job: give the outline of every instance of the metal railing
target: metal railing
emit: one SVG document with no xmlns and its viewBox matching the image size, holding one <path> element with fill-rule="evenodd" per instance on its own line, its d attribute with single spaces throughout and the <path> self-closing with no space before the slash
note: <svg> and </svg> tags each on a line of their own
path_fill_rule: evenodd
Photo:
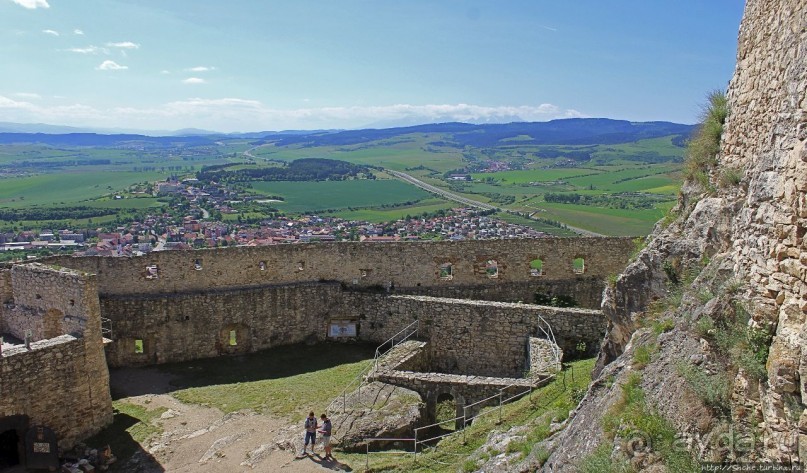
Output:
<svg viewBox="0 0 807 473">
<path fill-rule="evenodd" d="M 396 345 L 395 338 L 401 337 L 397 344 L 398 345 L 409 339 L 411 337 L 417 335 L 419 328 L 419 321 L 417 320 L 408 325 L 388 339 L 376 348 L 375 355 L 375 361 L 374 365 L 376 372 L 378 369 L 379 359 L 391 351 Z M 389 344 L 389 348 L 383 351 L 381 349 Z"/>
<path fill-rule="evenodd" d="M 348 399 L 354 396 L 361 400 L 361 389 L 367 382 L 367 377 L 371 371 L 378 371 L 380 358 L 386 355 L 396 346 L 417 335 L 419 328 L 419 321 L 415 320 L 385 341 L 376 348 L 373 362 L 350 381 L 341 393 L 327 407 L 327 412 L 332 412 L 336 403 L 341 400 L 343 414 L 347 411 Z M 388 345 L 391 345 L 386 349 L 383 348 Z"/>
<path fill-rule="evenodd" d="M 551 342 L 550 348 L 552 352 L 553 360 L 553 366 L 559 366 L 561 362 L 561 352 L 556 340 L 554 333 L 550 324 L 542 317 L 539 314 L 538 317 L 539 323 L 537 327 L 540 332 L 545 338 Z"/>
<path fill-rule="evenodd" d="M 521 392 L 508 396 L 504 392 L 518 384 L 513 384 L 500 388 L 498 393 L 471 404 L 463 406 L 463 415 L 414 429 L 414 438 L 366 438 L 365 461 L 365 469 L 369 471 L 370 454 L 386 454 L 413 455 L 413 461 L 417 464 L 417 454 L 427 448 L 437 448 L 437 444 L 432 445 L 427 444 L 461 432 L 463 436 L 462 443 L 466 443 L 467 426 L 474 420 L 494 414 L 498 414 L 496 425 L 503 423 L 502 414 L 503 407 L 509 402 L 527 395 L 532 405 L 532 392 L 536 389 L 544 387 L 551 380 L 558 379 L 558 374 L 553 374 L 541 380 L 537 385 L 533 385 Z M 405 444 L 411 442 L 413 451 L 403 451 L 397 450 L 387 451 L 379 450 L 370 452 L 370 444 L 375 441 L 400 442 Z M 459 420 L 463 428 L 427 438 L 420 438 L 421 432 L 452 422 L 456 425 Z M 468 409 L 491 401 L 498 398 L 498 404 L 493 409 L 481 410 L 478 414 L 468 417 Z M 566 375 L 567 371 L 562 371 L 560 376 L 561 384 L 561 392 L 547 401 L 546 406 L 556 399 L 558 395 L 567 390 Z M 569 365 L 569 373 L 574 383 L 574 368 Z"/>
</svg>

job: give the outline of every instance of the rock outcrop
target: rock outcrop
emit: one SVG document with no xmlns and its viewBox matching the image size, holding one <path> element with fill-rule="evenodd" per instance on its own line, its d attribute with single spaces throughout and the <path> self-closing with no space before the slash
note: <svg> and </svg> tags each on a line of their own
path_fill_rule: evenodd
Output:
<svg viewBox="0 0 807 473">
<path fill-rule="evenodd" d="M 609 331 L 602 347 L 593 385 L 563 431 L 545 443 L 552 453 L 543 466 L 546 471 L 575 471 L 594 451 L 612 462 L 623 462 L 637 470 L 680 471 L 681 450 L 702 461 L 765 461 L 804 466 L 807 461 L 807 288 L 807 36 L 807 4 L 802 0 L 747 0 L 739 35 L 736 69 L 727 92 L 728 112 L 716 165 L 705 169 L 705 180 L 690 179 L 683 187 L 678 205 L 666 222 L 660 222 L 643 249 L 606 293 L 602 307 L 609 319 Z M 658 432 L 669 426 L 676 434 L 675 440 L 637 429 L 637 422 L 621 414 L 631 402 L 641 403 L 640 414 L 658 420 Z M 529 460 L 518 468 L 528 472 L 539 466 Z M 638 391 L 640 400 L 629 399 Z"/>
</svg>

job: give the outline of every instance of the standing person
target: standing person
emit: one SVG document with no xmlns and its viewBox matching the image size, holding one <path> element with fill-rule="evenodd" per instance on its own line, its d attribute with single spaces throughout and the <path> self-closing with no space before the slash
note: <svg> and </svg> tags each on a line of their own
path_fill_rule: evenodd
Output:
<svg viewBox="0 0 807 473">
<path fill-rule="evenodd" d="M 330 419 L 323 413 L 320 417 L 322 423 L 321 428 L 317 431 L 321 434 L 322 442 L 325 452 L 325 459 L 333 459 L 331 452 L 332 447 L 330 443 L 331 437 L 332 425 Z"/>
<path fill-rule="evenodd" d="M 301 455 L 306 455 L 306 450 L 310 440 L 311 446 L 311 453 L 313 453 L 316 439 L 316 433 L 318 425 L 317 420 L 313 411 L 311 411 L 306 419 L 305 424 L 305 434 L 304 447 Z"/>
</svg>

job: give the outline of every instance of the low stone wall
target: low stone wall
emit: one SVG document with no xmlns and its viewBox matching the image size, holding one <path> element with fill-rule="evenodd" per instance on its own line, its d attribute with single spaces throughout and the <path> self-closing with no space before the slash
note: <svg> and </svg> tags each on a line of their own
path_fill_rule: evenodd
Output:
<svg viewBox="0 0 807 473">
<path fill-rule="evenodd" d="M 227 290 L 211 290 L 199 293 L 128 296 L 106 296 L 101 299 L 102 314 L 112 321 L 114 343 L 107 347 L 107 356 L 110 366 L 143 365 L 190 360 L 228 354 L 244 353 L 292 343 L 323 341 L 326 337 L 329 317 L 342 313 L 341 286 L 337 283 L 303 283 Z"/>
<path fill-rule="evenodd" d="M 32 425 L 47 425 L 57 434 L 60 448 L 70 448 L 77 442 L 94 434 L 112 422 L 112 409 L 108 381 L 108 373 L 103 357 L 103 348 L 99 339 L 95 345 L 85 339 L 67 335 L 32 343 L 30 350 L 22 346 L 5 350 L 0 357 L 0 419 L 11 416 L 20 415 L 28 416 Z"/>
<path fill-rule="evenodd" d="M 344 310 L 356 320 L 359 326 L 359 338 L 366 341 L 379 342 L 387 339 L 417 319 L 420 329 L 419 338 L 429 340 L 429 357 L 433 370 L 447 373 L 510 377 L 521 377 L 528 368 L 528 337 L 542 335 L 543 320 L 550 325 L 559 346 L 567 353 L 575 354 L 582 342 L 588 350 L 595 350 L 604 335 L 606 321 L 600 312 L 586 309 L 558 308 L 532 305 L 412 296 L 346 293 L 344 297 Z"/>
</svg>

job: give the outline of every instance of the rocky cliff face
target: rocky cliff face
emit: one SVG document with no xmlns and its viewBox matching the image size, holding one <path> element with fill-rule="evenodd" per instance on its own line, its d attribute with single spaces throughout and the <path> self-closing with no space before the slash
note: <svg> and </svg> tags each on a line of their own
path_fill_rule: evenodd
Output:
<svg viewBox="0 0 807 473">
<path fill-rule="evenodd" d="M 660 222 L 644 249 L 606 293 L 603 308 L 610 320 L 609 332 L 601 352 L 595 381 L 565 430 L 550 440 L 551 456 L 544 466 L 545 471 L 575 471 L 620 464 L 639 470 L 686 471 L 687 459 L 679 454 L 686 450 L 702 461 L 772 461 L 802 465 L 807 462 L 807 322 L 807 113 L 807 4 L 802 0 L 748 0 L 740 29 L 736 70 L 727 92 L 729 110 L 716 165 L 705 169 L 708 180 L 690 180 L 683 188 L 679 204 L 667 222 Z M 537 466 L 537 460 L 523 464 L 525 472 Z"/>
</svg>

